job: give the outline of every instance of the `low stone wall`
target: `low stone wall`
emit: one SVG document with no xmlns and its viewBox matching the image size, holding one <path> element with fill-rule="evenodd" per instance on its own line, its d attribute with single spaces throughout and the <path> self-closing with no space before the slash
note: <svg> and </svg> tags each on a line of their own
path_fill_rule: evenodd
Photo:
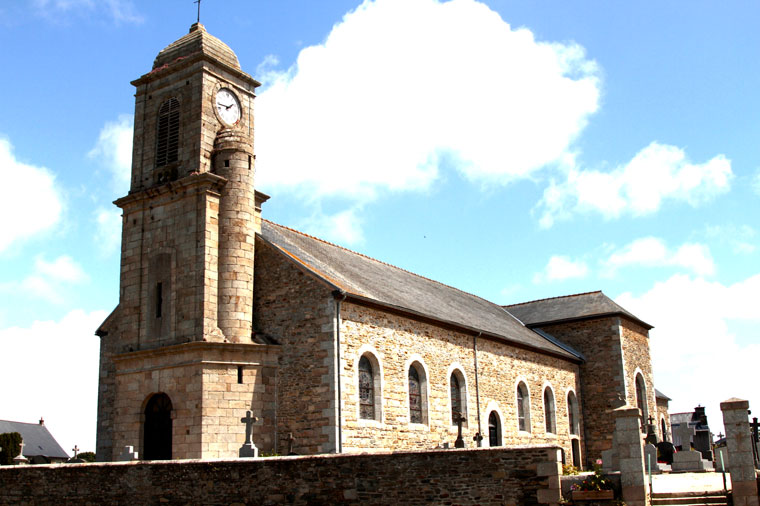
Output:
<svg viewBox="0 0 760 506">
<path fill-rule="evenodd" d="M 262 458 L 254 460 L 225 460 L 110 463 L 0 467 L 0 504 L 209 504 L 378 504 L 538 505 L 540 496 L 544 503 L 557 501 L 547 499 L 559 485 L 558 447 L 511 448 L 331 455 Z"/>
</svg>

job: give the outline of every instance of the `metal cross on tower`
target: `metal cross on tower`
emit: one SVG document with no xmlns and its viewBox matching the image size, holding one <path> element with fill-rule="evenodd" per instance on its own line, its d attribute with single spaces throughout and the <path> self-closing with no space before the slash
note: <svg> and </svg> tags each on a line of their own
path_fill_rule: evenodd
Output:
<svg viewBox="0 0 760 506">
<path fill-rule="evenodd" d="M 200 18 L 200 13 L 201 1 L 203 0 L 194 0 L 193 4 L 194 3 L 196 3 L 198 5 L 197 10 L 197 21 L 199 24 Z"/>
</svg>

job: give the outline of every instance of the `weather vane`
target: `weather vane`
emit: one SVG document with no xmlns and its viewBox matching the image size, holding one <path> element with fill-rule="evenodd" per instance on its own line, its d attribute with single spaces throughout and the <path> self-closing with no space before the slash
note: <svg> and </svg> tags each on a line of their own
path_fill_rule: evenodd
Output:
<svg viewBox="0 0 760 506">
<path fill-rule="evenodd" d="M 196 3 L 198 5 L 197 12 L 197 23 L 201 22 L 200 21 L 200 12 L 201 0 L 194 0 L 193 4 L 194 3 Z"/>
</svg>

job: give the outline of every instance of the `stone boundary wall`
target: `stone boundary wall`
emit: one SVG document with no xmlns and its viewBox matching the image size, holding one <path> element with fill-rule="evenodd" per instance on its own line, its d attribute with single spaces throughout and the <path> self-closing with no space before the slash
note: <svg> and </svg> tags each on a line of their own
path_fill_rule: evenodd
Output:
<svg viewBox="0 0 760 506">
<path fill-rule="evenodd" d="M 449 450 L 352 455 L 348 454 L 299 457 L 277 457 L 246 460 L 207 460 L 49 465 L 0 467 L 0 504 L 206 504 L 210 505 L 247 504 L 424 504 L 537 505 L 539 496 L 545 496 L 548 489 L 559 487 L 558 447 L 541 446 L 504 449 Z"/>
</svg>

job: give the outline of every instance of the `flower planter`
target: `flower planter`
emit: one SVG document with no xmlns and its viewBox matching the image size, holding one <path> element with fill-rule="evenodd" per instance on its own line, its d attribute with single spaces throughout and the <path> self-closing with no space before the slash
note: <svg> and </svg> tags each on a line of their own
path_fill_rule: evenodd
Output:
<svg viewBox="0 0 760 506">
<path fill-rule="evenodd" d="M 610 500 L 614 498 L 614 490 L 591 490 L 587 491 L 581 490 L 573 490 L 572 493 L 572 499 L 575 500 L 585 501 L 604 500 Z"/>
</svg>

